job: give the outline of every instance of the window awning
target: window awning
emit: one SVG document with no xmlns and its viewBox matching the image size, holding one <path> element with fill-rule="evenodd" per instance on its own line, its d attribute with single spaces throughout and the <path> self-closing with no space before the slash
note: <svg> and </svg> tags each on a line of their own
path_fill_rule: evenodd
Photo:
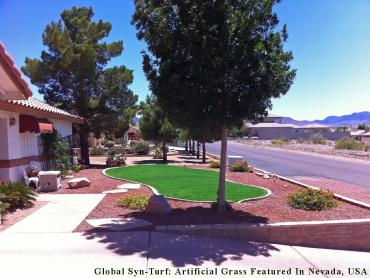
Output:
<svg viewBox="0 0 370 278">
<path fill-rule="evenodd" d="M 20 115 L 19 122 L 20 120 L 19 127 L 20 133 L 28 132 L 41 133 L 46 133 L 53 132 L 53 125 L 46 119 L 42 119 L 27 115 Z"/>
</svg>

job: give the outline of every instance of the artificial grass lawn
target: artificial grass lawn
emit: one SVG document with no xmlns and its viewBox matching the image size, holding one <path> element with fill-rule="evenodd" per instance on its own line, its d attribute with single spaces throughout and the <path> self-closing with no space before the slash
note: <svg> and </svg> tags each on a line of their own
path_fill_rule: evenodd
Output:
<svg viewBox="0 0 370 278">
<path fill-rule="evenodd" d="M 133 166 L 109 169 L 105 173 L 116 178 L 125 179 L 149 185 L 155 188 L 161 194 L 165 196 L 196 201 L 214 201 L 217 199 L 218 179 L 219 173 L 214 171 L 188 168 L 166 165 L 139 165 Z M 226 182 L 226 199 L 229 201 L 239 201 L 245 199 L 265 196 L 268 192 L 263 189 L 248 185 L 231 182 Z"/>
</svg>

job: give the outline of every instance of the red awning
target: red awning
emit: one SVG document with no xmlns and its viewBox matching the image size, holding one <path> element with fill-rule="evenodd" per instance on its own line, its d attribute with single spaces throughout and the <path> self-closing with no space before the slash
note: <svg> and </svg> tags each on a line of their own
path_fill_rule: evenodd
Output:
<svg viewBox="0 0 370 278">
<path fill-rule="evenodd" d="M 40 133 L 46 133 L 53 132 L 53 125 L 46 119 L 42 119 L 27 115 L 20 115 L 20 133 L 23 133 L 29 131 L 29 132 Z"/>
</svg>

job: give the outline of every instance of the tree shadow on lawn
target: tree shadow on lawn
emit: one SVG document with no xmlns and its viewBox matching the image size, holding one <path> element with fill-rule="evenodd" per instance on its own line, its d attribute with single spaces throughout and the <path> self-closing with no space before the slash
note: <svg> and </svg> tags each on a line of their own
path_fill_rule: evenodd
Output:
<svg viewBox="0 0 370 278">
<path fill-rule="evenodd" d="M 175 267 L 183 267 L 189 265 L 199 266 L 206 262 L 212 262 L 217 265 L 229 260 L 234 261 L 238 261 L 242 260 L 244 255 L 253 256 L 262 256 L 269 257 L 271 251 L 279 251 L 279 249 L 272 245 L 267 243 L 258 243 L 241 240 L 226 238 L 216 238 L 200 236 L 148 231 L 137 231 L 118 232 L 88 231 L 83 234 L 89 240 L 96 239 L 101 243 L 105 244 L 106 248 L 119 255 L 124 256 L 138 254 L 142 257 L 153 259 L 163 259 L 170 262 Z M 172 213 L 165 215 L 153 215 L 137 212 L 124 215 L 124 217 L 133 217 L 142 219 L 153 222 L 156 225 L 165 225 L 175 221 L 176 224 L 202 224 L 225 223 L 238 223 L 242 220 L 249 223 L 266 223 L 268 218 L 256 216 L 243 212 L 244 216 L 237 214 L 233 216 L 228 212 L 221 214 L 204 207 L 194 207 L 185 209 L 175 209 Z M 211 213 L 217 215 L 212 218 Z M 200 218 L 199 214 L 204 214 Z M 210 216 L 207 220 L 207 215 Z"/>
</svg>

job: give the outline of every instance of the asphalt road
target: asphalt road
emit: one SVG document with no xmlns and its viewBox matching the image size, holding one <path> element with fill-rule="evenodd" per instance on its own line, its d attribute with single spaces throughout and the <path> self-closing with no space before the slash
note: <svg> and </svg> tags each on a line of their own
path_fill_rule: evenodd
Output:
<svg viewBox="0 0 370 278">
<path fill-rule="evenodd" d="M 228 155 L 240 155 L 253 166 L 273 173 L 288 177 L 300 176 L 311 177 L 322 177 L 336 180 L 365 187 L 370 188 L 370 162 L 362 161 L 357 161 L 353 159 L 345 159 L 299 152 L 257 147 L 245 145 L 230 141 L 228 141 Z M 219 155 L 220 151 L 220 142 L 216 142 L 211 144 L 207 144 L 207 152 Z"/>
</svg>

